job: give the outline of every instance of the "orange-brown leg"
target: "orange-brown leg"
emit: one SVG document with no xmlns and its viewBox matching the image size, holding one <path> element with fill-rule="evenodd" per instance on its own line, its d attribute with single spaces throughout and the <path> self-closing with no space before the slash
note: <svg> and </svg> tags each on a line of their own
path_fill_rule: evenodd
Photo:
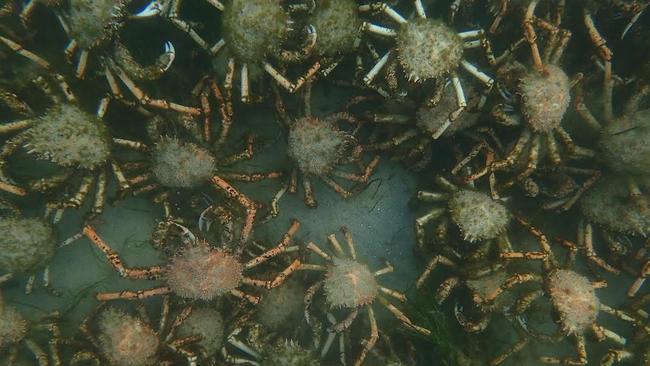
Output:
<svg viewBox="0 0 650 366">
<path fill-rule="evenodd" d="M 519 341 L 513 345 L 507 350 L 500 355 L 490 361 L 489 366 L 497 366 L 504 362 L 508 358 L 512 355 L 519 352 L 530 342 L 530 338 L 524 338 Z"/>
<path fill-rule="evenodd" d="M 537 43 L 537 36 L 533 26 L 534 16 L 534 12 L 536 7 L 539 0 L 530 1 L 523 21 L 524 33 L 527 41 L 531 49 L 531 53 L 533 60 L 534 65 L 538 72 L 544 72 L 544 67 L 539 50 Z"/>
<path fill-rule="evenodd" d="M 442 304 L 449 296 L 454 289 L 458 286 L 460 282 L 460 278 L 455 276 L 446 279 L 440 284 L 436 291 L 435 297 L 437 304 Z"/>
<path fill-rule="evenodd" d="M 449 259 L 445 257 L 440 255 L 435 255 L 430 261 L 427 265 L 425 269 L 416 282 L 416 288 L 420 288 L 424 282 L 430 275 L 432 271 L 436 268 L 438 264 L 442 264 L 452 268 L 456 267 L 455 263 Z"/>
<path fill-rule="evenodd" d="M 203 85 L 199 94 L 199 99 L 201 107 L 203 114 L 203 138 L 206 143 L 211 143 L 212 139 L 212 125 L 211 121 L 212 115 L 212 108 L 209 102 L 208 95 L 209 97 L 209 89 Z M 202 84 L 206 81 L 202 80 L 198 83 Z"/>
<path fill-rule="evenodd" d="M 512 276 L 507 279 L 497 288 L 486 295 L 484 299 L 485 302 L 489 302 L 493 301 L 500 295 L 507 290 L 517 285 L 522 283 L 541 280 L 539 276 L 533 273 L 525 273 L 523 274 L 516 274 Z"/>
<path fill-rule="evenodd" d="M 209 80 L 209 86 L 213 94 L 219 105 L 219 112 L 221 119 L 221 130 L 219 136 L 218 143 L 223 144 L 228 136 L 232 125 L 233 119 L 233 107 L 230 93 L 226 93 L 226 98 L 219 88 L 215 80 Z"/>
<path fill-rule="evenodd" d="M 431 336 L 431 331 L 415 324 L 400 310 L 381 296 L 378 297 L 379 302 L 395 316 L 404 325 L 408 328 L 417 332 L 425 336 Z"/>
<path fill-rule="evenodd" d="M 260 302 L 261 298 L 258 296 L 247 294 L 237 289 L 235 289 L 230 292 L 233 296 L 249 301 L 252 304 L 257 304 Z"/>
<path fill-rule="evenodd" d="M 153 266 L 145 268 L 136 268 L 132 269 L 124 266 L 119 256 L 96 232 L 92 226 L 88 225 L 83 228 L 83 234 L 100 250 L 104 253 L 111 265 L 122 277 L 136 279 L 158 279 L 165 269 L 161 266 Z"/>
<path fill-rule="evenodd" d="M 292 238 L 299 229 L 301 224 L 297 219 L 293 219 L 289 228 L 282 237 L 277 246 L 273 248 L 254 258 L 245 264 L 245 269 L 249 269 L 254 267 L 284 252 L 287 248 L 291 242 Z"/>
<path fill-rule="evenodd" d="M 254 136 L 251 134 L 247 134 L 245 137 L 245 145 L 243 150 L 235 154 L 228 156 L 220 160 L 221 165 L 226 166 L 231 165 L 244 160 L 250 160 L 253 156 L 253 152 Z"/>
<path fill-rule="evenodd" d="M 164 295 L 172 293 L 170 287 L 160 287 L 146 290 L 132 291 L 108 292 L 101 292 L 96 295 L 96 299 L 99 301 L 124 300 L 140 300 L 156 296 Z"/>
<path fill-rule="evenodd" d="M 620 274 L 620 270 L 610 265 L 596 253 L 593 244 L 593 228 L 591 223 L 584 223 L 583 236 L 583 243 L 586 256 L 589 261 L 599 267 L 600 267 L 608 272 L 615 274 Z"/>
<path fill-rule="evenodd" d="M 585 339 L 583 334 L 576 334 L 575 337 L 576 346 L 576 350 L 578 355 L 576 358 L 567 358 L 563 359 L 556 357 L 540 357 L 540 361 L 543 363 L 550 364 L 576 365 L 587 365 L 587 355 L 585 343 Z"/>
<path fill-rule="evenodd" d="M 366 167 L 362 169 L 362 174 L 356 174 L 334 170 L 333 174 L 334 176 L 345 179 L 351 181 L 361 183 L 367 183 L 369 178 L 375 170 L 378 164 L 380 159 L 377 154 L 372 160 Z"/>
<path fill-rule="evenodd" d="M 257 211 L 257 204 L 247 197 L 239 192 L 227 182 L 218 176 L 214 176 L 211 180 L 218 187 L 225 191 L 229 198 L 237 200 L 246 210 L 246 217 L 244 226 L 241 231 L 241 236 L 240 240 L 243 242 L 247 241 L 252 231 L 253 225 Z"/>
<path fill-rule="evenodd" d="M 165 110 L 172 110 L 178 112 L 197 116 L 202 114 L 202 110 L 199 108 L 186 106 L 160 99 L 153 99 L 137 86 L 125 72 L 119 67 L 113 64 L 112 67 L 121 81 L 123 82 L 139 102 L 143 105 Z"/>
<path fill-rule="evenodd" d="M 362 342 L 363 346 L 358 357 L 357 358 L 354 363 L 354 366 L 361 366 L 365 360 L 369 351 L 373 348 L 377 341 L 379 337 L 377 322 L 374 315 L 374 312 L 370 304 L 367 308 L 370 325 L 370 337 Z"/>
<path fill-rule="evenodd" d="M 351 197 L 352 196 L 352 192 L 348 190 L 347 190 L 331 178 L 332 177 L 326 176 L 320 176 L 321 180 L 332 189 L 339 194 L 342 198 L 346 199 Z"/>
</svg>

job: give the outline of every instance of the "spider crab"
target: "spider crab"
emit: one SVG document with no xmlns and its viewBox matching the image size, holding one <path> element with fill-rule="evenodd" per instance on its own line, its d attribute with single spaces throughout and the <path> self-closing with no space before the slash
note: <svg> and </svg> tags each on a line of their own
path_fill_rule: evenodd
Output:
<svg viewBox="0 0 650 366">
<path fill-rule="evenodd" d="M 473 30 L 457 33 L 442 22 L 427 18 L 422 1 L 414 0 L 416 18 L 409 21 L 385 3 L 375 3 L 360 6 L 360 10 L 367 12 L 380 12 L 399 25 L 394 29 L 365 22 L 361 25 L 364 31 L 384 37 L 389 37 L 395 39 L 395 45 L 377 61 L 364 78 L 364 83 L 371 88 L 373 81 L 383 68 L 387 68 L 387 82 L 397 85 L 396 73 L 405 77 L 408 82 L 416 85 L 435 80 L 439 95 L 449 79 L 453 85 L 456 97 L 456 107 L 449 115 L 447 119 L 432 135 L 433 139 L 438 139 L 452 123 L 457 120 L 468 105 L 457 69 L 462 68 L 485 85 L 485 94 L 489 93 L 493 85 L 493 79 L 465 59 L 465 49 L 484 47 L 490 63 L 494 62 L 490 44 L 482 29 Z M 379 88 L 381 94 L 388 95 L 383 89 Z M 399 67 L 401 71 L 395 71 Z"/>
<path fill-rule="evenodd" d="M 216 10 L 222 13 L 221 39 L 212 45 L 194 30 L 191 24 L 180 17 L 183 0 L 154 0 L 135 16 L 142 18 L 154 16 L 161 16 L 167 19 L 180 30 L 188 34 L 193 41 L 212 56 L 216 56 L 220 53 L 226 53 L 227 69 L 224 84 L 225 93 L 230 96 L 238 65 L 241 100 L 246 104 L 252 100 L 250 90 L 251 77 L 263 73 L 270 75 L 278 85 L 293 93 L 302 87 L 320 68 L 320 63 L 316 63 L 293 83 L 271 64 L 276 57 L 282 62 L 301 60 L 309 54 L 316 44 L 316 31 L 313 26 L 307 26 L 303 31 L 306 35 L 304 43 L 296 50 L 288 49 L 285 43 L 293 38 L 292 35 L 290 11 L 286 10 L 279 1 L 263 0 L 232 0 L 225 2 L 218 0 L 209 0 L 208 3 Z"/>
<path fill-rule="evenodd" d="M 330 255 L 313 242 L 307 243 L 307 249 L 326 261 L 328 265 L 302 263 L 299 270 L 324 272 L 323 278 L 314 284 L 308 289 L 304 299 L 305 303 L 305 317 L 309 325 L 314 324 L 314 319 L 310 311 L 318 291 L 323 289 L 326 309 L 324 313 L 328 314 L 340 309 L 346 312 L 345 318 L 330 327 L 329 335 L 321 354 L 325 355 L 334 338 L 349 328 L 362 310 L 366 310 L 370 324 L 370 337 L 362 343 L 362 347 L 358 355 L 354 359 L 354 366 L 360 366 L 367 357 L 369 351 L 373 348 L 379 337 L 378 325 L 374 314 L 373 305 L 377 301 L 392 313 L 406 328 L 426 336 L 432 334 L 429 330 L 414 323 L 400 310 L 382 295 L 389 296 L 401 302 L 406 302 L 406 296 L 398 291 L 386 288 L 379 284 L 377 278 L 395 270 L 388 262 L 386 267 L 373 272 L 365 265 L 358 262 L 352 236 L 348 229 L 344 227 L 340 229 L 344 235 L 348 253 L 347 255 L 334 233 L 328 236 L 328 241 L 336 254 Z"/>
<path fill-rule="evenodd" d="M 27 118 L 3 124 L 0 128 L 0 134 L 16 134 L 5 142 L 0 155 L 0 189 L 23 197 L 29 192 L 39 192 L 46 193 L 63 189 L 69 184 L 75 184 L 78 188 L 65 199 L 48 203 L 46 216 L 52 215 L 55 222 L 60 221 L 65 209 L 81 207 L 95 185 L 95 193 L 91 211 L 92 216 L 102 212 L 106 199 L 106 187 L 109 167 L 117 180 L 120 191 L 130 188 L 120 166 L 111 154 L 112 145 L 129 145 L 111 137 L 102 119 L 83 110 L 78 103 L 78 99 L 63 76 L 55 71 L 47 61 L 8 38 L 0 37 L 0 42 L 19 55 L 28 59 L 44 71 L 50 80 L 43 76 L 38 76 L 34 81 L 52 101 L 52 105 L 42 116 L 35 115 L 29 108 L 25 109 L 23 104 L 19 104 L 19 112 L 28 112 Z M 16 185 L 7 173 L 6 159 L 21 149 L 25 148 L 28 153 L 40 159 L 50 161 L 63 170 L 28 183 L 28 189 Z M 51 89 L 52 81 L 59 87 L 60 94 Z M 10 102 L 17 100 L 10 98 Z M 13 109 L 17 108 L 14 102 Z"/>
<path fill-rule="evenodd" d="M 502 96 L 506 100 L 506 104 L 499 104 L 494 107 L 492 113 L 497 123 L 507 126 L 518 126 L 521 130 L 518 139 L 503 159 L 493 161 L 484 168 L 464 178 L 467 181 L 472 181 L 490 173 L 510 170 L 515 172 L 515 176 L 503 183 L 499 189 L 505 189 L 519 182 L 526 181 L 538 168 L 540 161 L 540 155 L 546 155 L 552 165 L 557 166 L 566 158 L 558 145 L 556 137 L 564 144 L 567 157 L 584 156 L 592 156 L 592 152 L 576 145 L 570 135 L 561 125 L 564 116 L 570 105 L 571 96 L 570 91 L 582 77 L 580 73 L 572 79 L 557 65 L 571 37 L 571 32 L 560 27 L 560 16 L 553 22 L 539 18 L 534 14 L 539 0 L 533 0 L 528 3 L 523 22 L 525 36 L 517 42 L 498 59 L 497 64 L 501 64 L 498 74 L 498 87 Z M 516 61 L 504 62 L 510 59 L 510 54 L 525 42 L 529 43 L 533 64 L 532 69 Z M 547 43 L 542 53 L 538 47 L 535 25 L 548 32 Z M 520 108 L 520 113 L 514 113 L 516 105 Z"/>
<path fill-rule="evenodd" d="M 149 365 L 153 364 L 168 365 L 173 364 L 171 360 L 181 357 L 191 366 L 196 366 L 198 357 L 190 347 L 201 341 L 201 336 L 197 334 L 186 336 L 179 335 L 179 330 L 192 313 L 193 305 L 187 305 L 172 319 L 170 319 L 171 300 L 169 295 L 164 295 L 157 328 L 149 317 L 143 304 L 135 303 L 133 307 L 137 310 L 135 313 L 101 303 L 81 324 L 80 329 L 84 337 L 84 341 L 90 343 L 92 350 L 83 350 L 75 352 L 70 361 L 70 365 L 85 364 L 92 362 L 99 365 L 104 363 L 120 365 L 134 364 Z"/>
<path fill-rule="evenodd" d="M 551 364 L 588 365 L 585 336 L 585 332 L 592 332 L 600 342 L 607 339 L 619 344 L 626 344 L 626 339 L 597 323 L 598 315 L 602 312 L 647 330 L 638 320 L 626 312 L 606 306 L 597 296 L 595 290 L 604 286 L 604 281 L 591 281 L 586 277 L 571 268 L 578 248 L 567 242 L 561 243 L 569 249 L 567 260 L 563 265 L 559 264 L 546 237 L 541 231 L 522 219 L 514 218 L 536 238 L 541 252 L 516 252 L 502 253 L 501 258 L 505 260 L 540 260 L 542 265 L 542 276 L 527 276 L 516 274 L 506 280 L 482 300 L 488 303 L 494 301 L 507 290 L 519 284 L 527 282 L 541 282 L 541 289 L 531 291 L 521 296 L 514 306 L 513 315 L 517 316 L 530 337 L 550 340 L 556 342 L 570 336 L 575 343 L 577 356 L 564 358 L 551 356 L 539 357 L 542 363 Z M 543 334 L 538 334 L 528 327 L 522 317 L 535 301 L 547 297 L 552 307 L 552 311 L 558 325 L 556 335 L 550 336 Z M 514 353 L 519 352 L 528 342 L 530 338 L 525 338 L 504 353 L 491 361 L 491 365 L 498 365 Z"/>
<path fill-rule="evenodd" d="M 216 248 L 204 240 L 198 239 L 186 228 L 179 224 L 173 223 L 184 235 L 186 242 L 180 253 L 169 259 L 168 263 L 144 268 L 130 268 L 125 266 L 118 254 L 100 237 L 91 225 L 84 226 L 83 233 L 97 249 L 104 253 L 111 266 L 123 277 L 134 279 L 164 279 L 165 285 L 147 290 L 97 293 L 96 298 L 101 301 L 121 300 L 136 300 L 173 293 L 187 299 L 212 300 L 229 294 L 248 301 L 253 304 L 259 303 L 261 297 L 246 293 L 239 288 L 243 285 L 272 289 L 283 283 L 288 276 L 300 267 L 300 261 L 296 259 L 282 271 L 269 280 L 261 280 L 248 277 L 244 273 L 287 251 L 292 237 L 301 225 L 295 219 L 276 247 L 270 249 L 256 257 L 244 262 L 239 256 L 224 249 Z"/>
<path fill-rule="evenodd" d="M 305 204 L 310 207 L 316 207 L 317 203 L 313 193 L 311 177 L 317 177 L 344 198 L 350 198 L 354 191 L 344 188 L 332 178 L 337 177 L 352 182 L 363 184 L 367 183 L 379 162 L 378 154 L 364 167 L 361 161 L 363 148 L 356 139 L 355 135 L 362 122 L 346 112 L 337 113 L 323 117 L 314 117 L 311 112 L 311 83 L 303 92 L 303 100 L 304 116 L 299 118 L 291 118 L 285 110 L 284 103 L 279 93 L 276 100 L 276 110 L 282 121 L 289 127 L 288 142 L 288 154 L 295 164 L 289 182 L 276 196 L 273 201 L 273 213 L 277 215 L 277 203 L 286 191 L 296 192 L 299 174 L 301 175 Z M 341 170 L 341 166 L 355 162 L 359 166 L 360 174 Z M 336 125 L 340 120 L 351 123 L 355 128 L 349 133 Z"/>
</svg>

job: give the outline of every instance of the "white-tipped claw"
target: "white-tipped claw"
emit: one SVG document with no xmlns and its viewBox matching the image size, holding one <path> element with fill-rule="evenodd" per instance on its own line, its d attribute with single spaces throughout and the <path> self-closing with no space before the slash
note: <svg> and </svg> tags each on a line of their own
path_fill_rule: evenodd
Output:
<svg viewBox="0 0 650 366">
<path fill-rule="evenodd" d="M 164 70 L 162 71 L 167 71 L 171 66 L 173 63 L 175 59 L 175 49 L 172 43 L 168 41 L 166 41 L 164 47 L 165 51 L 164 55 L 168 56 L 168 61 L 162 69 Z"/>
<path fill-rule="evenodd" d="M 160 15 L 163 11 L 164 5 L 162 1 L 160 0 L 153 0 L 152 2 L 147 5 L 144 9 L 137 13 L 133 15 L 133 17 L 138 18 L 144 18 L 149 17 L 156 16 Z"/>
<path fill-rule="evenodd" d="M 200 231 L 205 232 L 209 232 L 210 230 L 211 225 L 211 221 L 207 216 L 209 212 L 212 207 L 211 206 L 202 211 L 202 212 L 199 217 L 198 223 L 199 229 Z"/>
<path fill-rule="evenodd" d="M 186 227 L 176 222 L 171 222 L 174 226 L 178 227 L 182 232 L 181 236 L 184 243 L 185 244 L 195 244 L 198 240 L 196 236 Z"/>
<path fill-rule="evenodd" d="M 626 26 L 621 35 L 620 39 L 623 40 L 626 35 L 632 27 L 639 19 L 648 5 L 644 7 L 634 15 L 630 21 Z"/>
</svg>

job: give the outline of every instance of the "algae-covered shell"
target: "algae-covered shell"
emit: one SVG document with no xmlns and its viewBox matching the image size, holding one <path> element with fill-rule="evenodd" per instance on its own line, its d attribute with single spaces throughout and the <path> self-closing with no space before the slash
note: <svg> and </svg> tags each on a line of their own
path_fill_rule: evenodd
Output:
<svg viewBox="0 0 650 366">
<path fill-rule="evenodd" d="M 46 264 L 51 258 L 55 252 L 56 240 L 56 235 L 52 226 L 41 219 L 12 217 L 2 217 L 0 220 L 0 245 L 0 266 L 4 271 L 20 273 L 32 271 Z"/>
</svg>

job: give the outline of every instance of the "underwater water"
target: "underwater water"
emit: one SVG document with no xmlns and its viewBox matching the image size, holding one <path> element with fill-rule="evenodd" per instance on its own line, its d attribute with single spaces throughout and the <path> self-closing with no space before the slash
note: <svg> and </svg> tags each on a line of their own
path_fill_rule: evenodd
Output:
<svg viewBox="0 0 650 366">
<path fill-rule="evenodd" d="M 647 236 L 650 226 L 647 189 L 650 170 L 649 55 L 647 1 L 521 1 L 439 0 L 374 2 L 347 0 L 285 1 L 263 0 L 161 1 L 150 7 L 147 1 L 5 1 L 0 2 L 0 365 L 541 365 L 545 364 L 650 365 L 648 287 L 642 283 L 650 273 Z"/>
</svg>

